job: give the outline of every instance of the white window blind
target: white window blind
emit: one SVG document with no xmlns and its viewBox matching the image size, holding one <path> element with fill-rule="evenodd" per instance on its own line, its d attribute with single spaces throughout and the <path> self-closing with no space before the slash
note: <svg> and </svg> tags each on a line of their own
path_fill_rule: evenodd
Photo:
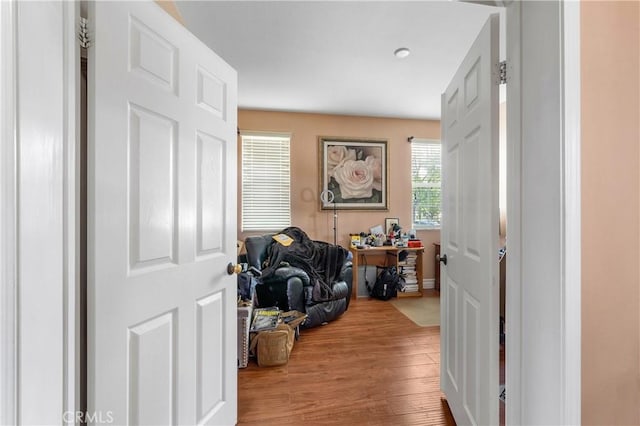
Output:
<svg viewBox="0 0 640 426">
<path fill-rule="evenodd" d="M 440 141 L 413 138 L 412 144 L 412 197 L 413 203 L 412 207 L 413 223 L 413 227 L 417 229 L 435 229 L 440 228 L 441 218 L 441 145 Z"/>
<path fill-rule="evenodd" d="M 277 231 L 289 226 L 291 222 L 290 201 L 290 135 L 259 134 L 243 134 L 241 151 L 242 159 L 242 231 Z"/>
</svg>

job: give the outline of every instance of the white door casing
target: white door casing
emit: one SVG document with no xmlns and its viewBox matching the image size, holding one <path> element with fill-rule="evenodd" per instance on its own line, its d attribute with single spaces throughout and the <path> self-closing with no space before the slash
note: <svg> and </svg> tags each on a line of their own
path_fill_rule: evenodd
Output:
<svg viewBox="0 0 640 426">
<path fill-rule="evenodd" d="M 15 5 L 11 2 L 0 2 L 0 131 L 2 132 L 0 148 L 0 349 L 0 424 L 15 424 L 17 418 L 16 389 L 17 341 L 16 343 L 17 325 L 16 311 L 17 287 L 16 260 L 17 242 L 16 221 L 17 217 L 16 182 L 16 171 L 17 167 L 16 154 L 17 145 L 15 115 L 16 117 L 16 44 Z"/>
<path fill-rule="evenodd" d="M 74 308 L 76 283 L 74 234 L 75 206 L 74 164 L 75 154 L 75 64 L 77 59 L 73 26 L 74 4 L 65 2 L 29 2 L 5 1 L 0 4 L 0 84 L 2 144 L 0 153 L 0 424 L 50 424 L 63 422 L 64 412 L 74 408 L 76 395 L 75 383 L 76 345 Z"/>
<path fill-rule="evenodd" d="M 88 97 L 89 101 L 88 266 L 88 412 L 118 424 L 235 424 L 237 415 L 236 298 L 235 276 L 227 276 L 226 263 L 235 260 L 236 206 L 236 183 L 237 73 L 153 2 L 96 2 L 90 4 L 89 21 L 94 38 L 89 49 Z"/>
<path fill-rule="evenodd" d="M 442 137 L 443 189 L 442 254 L 447 256 L 447 264 L 441 268 L 442 303 L 441 318 L 441 386 L 457 424 L 498 424 L 498 351 L 499 345 L 498 322 L 498 225 L 499 221 L 498 200 L 498 87 L 497 78 L 499 18 L 497 14 L 489 17 L 442 97 Z"/>
<path fill-rule="evenodd" d="M 507 389 L 506 424 L 580 424 L 581 409 L 580 306 L 581 295 L 580 274 L 580 26 L 580 2 L 566 1 L 515 1 L 507 5 L 507 57 L 509 64 L 507 88 L 508 144 L 507 184 L 508 200 L 507 213 L 509 262 L 507 266 L 506 385 Z"/>
</svg>

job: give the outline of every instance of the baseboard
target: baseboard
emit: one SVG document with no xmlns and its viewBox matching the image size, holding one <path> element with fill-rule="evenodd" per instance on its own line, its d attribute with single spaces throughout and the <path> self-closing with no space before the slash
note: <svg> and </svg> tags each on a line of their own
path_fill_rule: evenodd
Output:
<svg viewBox="0 0 640 426">
<path fill-rule="evenodd" d="M 434 289 L 435 287 L 435 279 L 433 278 L 429 278 L 427 279 L 423 279 L 423 289 Z"/>
</svg>

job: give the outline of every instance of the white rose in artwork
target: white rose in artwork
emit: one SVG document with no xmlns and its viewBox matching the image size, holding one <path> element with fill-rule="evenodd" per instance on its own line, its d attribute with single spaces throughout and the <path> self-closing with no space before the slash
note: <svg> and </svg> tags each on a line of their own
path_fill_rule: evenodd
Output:
<svg viewBox="0 0 640 426">
<path fill-rule="evenodd" d="M 327 147 L 327 172 L 329 177 L 334 176 L 334 172 L 335 168 L 341 166 L 345 160 L 356 160 L 356 153 L 354 149 L 349 149 L 345 146 L 332 145 Z"/>
<path fill-rule="evenodd" d="M 373 188 L 379 191 L 382 191 L 382 163 L 380 158 L 372 156 L 368 156 L 365 160 L 365 162 L 373 173 L 374 182 L 373 183 Z"/>
<path fill-rule="evenodd" d="M 365 161 L 359 160 L 346 160 L 343 164 L 334 170 L 334 177 L 340 188 L 341 195 L 343 199 L 363 198 L 368 198 L 372 196 L 372 192 L 374 181 L 374 174 L 370 167 Z"/>
</svg>

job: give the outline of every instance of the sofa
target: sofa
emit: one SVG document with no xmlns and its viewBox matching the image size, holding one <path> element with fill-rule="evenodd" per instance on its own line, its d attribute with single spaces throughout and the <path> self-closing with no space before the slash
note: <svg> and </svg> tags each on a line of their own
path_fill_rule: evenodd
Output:
<svg viewBox="0 0 640 426">
<path fill-rule="evenodd" d="M 328 323 L 343 314 L 348 308 L 352 290 L 352 268 L 349 252 L 342 247 L 319 241 L 312 241 L 300 228 L 290 227 L 278 233 L 246 237 L 245 243 L 247 267 L 260 271 L 254 294 L 254 307 L 277 306 L 281 311 L 295 310 L 307 314 L 307 318 L 301 327 L 308 328 Z M 281 242 L 284 237 L 290 245 L 285 245 Z"/>
</svg>

